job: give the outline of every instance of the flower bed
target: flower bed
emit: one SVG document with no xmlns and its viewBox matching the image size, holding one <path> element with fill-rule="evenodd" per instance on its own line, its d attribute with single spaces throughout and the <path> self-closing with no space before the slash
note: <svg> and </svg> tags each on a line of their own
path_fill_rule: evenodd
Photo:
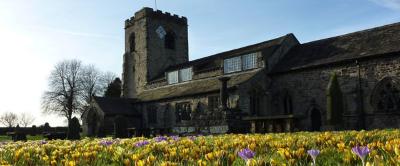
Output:
<svg viewBox="0 0 400 166">
<path fill-rule="evenodd" d="M 121 139 L 83 139 L 79 141 L 64 141 L 60 140 L 50 141 L 6 142 L 0 143 L 0 165 L 8 165 L 127 165 L 233 165 L 310 165 L 314 163 L 320 165 L 400 165 L 400 130 L 375 130 L 373 131 L 352 131 L 312 133 L 308 132 L 270 134 L 230 134 L 214 136 L 200 136 L 180 137 L 176 136 L 166 137 L 161 136 L 149 139 L 143 138 Z"/>
</svg>

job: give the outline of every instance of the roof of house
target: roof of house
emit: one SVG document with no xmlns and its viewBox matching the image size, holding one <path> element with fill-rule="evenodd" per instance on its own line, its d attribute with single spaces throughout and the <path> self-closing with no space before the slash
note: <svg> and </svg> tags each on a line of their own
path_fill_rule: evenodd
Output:
<svg viewBox="0 0 400 166">
<path fill-rule="evenodd" d="M 391 24 L 383 26 L 335 37 L 314 41 L 295 46 L 288 53 L 274 68 L 271 73 L 278 73 L 301 69 L 323 65 L 343 61 L 367 57 L 373 56 L 377 56 L 400 51 L 400 23 Z"/>
<path fill-rule="evenodd" d="M 188 96 L 191 95 L 199 94 L 216 91 L 220 90 L 221 84 L 219 78 L 224 76 L 217 76 L 219 77 L 214 77 L 202 79 L 194 80 L 186 82 L 175 84 L 164 86 L 157 88 L 152 89 L 143 91 L 142 93 L 138 94 L 138 98 L 142 101 L 151 101 L 171 98 Z M 232 74 L 226 76 L 231 78 L 228 82 L 228 88 L 232 88 L 248 80 L 258 73 L 262 69 L 255 69 L 245 72 L 240 72 Z"/>
<path fill-rule="evenodd" d="M 142 114 L 134 109 L 134 103 L 137 101 L 134 99 L 121 98 L 107 97 L 94 97 L 94 100 L 97 104 L 102 110 L 105 114 L 111 115 L 115 114 L 122 115 L 127 115 L 138 116 Z"/>
</svg>

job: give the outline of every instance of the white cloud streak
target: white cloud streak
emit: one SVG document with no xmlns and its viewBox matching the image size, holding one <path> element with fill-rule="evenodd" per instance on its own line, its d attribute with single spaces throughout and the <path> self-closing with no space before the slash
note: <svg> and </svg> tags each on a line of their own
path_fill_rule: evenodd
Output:
<svg viewBox="0 0 400 166">
<path fill-rule="evenodd" d="M 378 5 L 394 10 L 396 10 L 400 11 L 400 0 L 368 0 Z"/>
<path fill-rule="evenodd" d="M 108 35 L 96 33 L 78 32 L 67 30 L 59 28 L 50 27 L 46 26 L 35 26 L 32 28 L 36 28 L 42 30 L 51 31 L 57 33 L 58 33 L 75 36 L 81 37 L 98 38 L 116 39 L 120 39 L 116 36 Z"/>
</svg>

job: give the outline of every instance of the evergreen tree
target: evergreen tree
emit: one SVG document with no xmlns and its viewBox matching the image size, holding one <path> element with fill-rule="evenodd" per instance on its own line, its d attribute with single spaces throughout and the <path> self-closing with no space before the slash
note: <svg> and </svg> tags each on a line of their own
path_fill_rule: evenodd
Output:
<svg viewBox="0 0 400 166">
<path fill-rule="evenodd" d="M 109 84 L 104 94 L 104 97 L 120 97 L 121 93 L 121 87 L 122 81 L 118 78 L 116 78 L 113 82 Z"/>
</svg>

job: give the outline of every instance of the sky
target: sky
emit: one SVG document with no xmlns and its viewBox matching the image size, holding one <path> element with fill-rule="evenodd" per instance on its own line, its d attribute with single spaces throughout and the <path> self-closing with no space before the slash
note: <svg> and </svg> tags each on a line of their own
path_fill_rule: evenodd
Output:
<svg viewBox="0 0 400 166">
<path fill-rule="evenodd" d="M 144 7 L 156 8 L 154 0 L 55 0 L 0 0 L 0 114 L 5 112 L 26 113 L 35 117 L 34 125 L 41 125 L 48 121 L 51 126 L 62 126 L 67 124 L 63 117 L 43 114 L 40 104 L 43 93 L 48 87 L 48 77 L 57 62 L 68 59 L 78 59 L 87 64 L 93 64 L 103 71 L 110 71 L 120 75 L 122 70 L 122 58 L 124 51 L 124 20 L 133 16 L 135 12 Z M 187 17 L 189 29 L 189 56 L 191 60 L 275 38 L 292 32 L 301 43 L 325 38 L 392 23 L 400 22 L 400 0 L 281 0 L 277 1 L 266 0 L 157 0 L 157 9 Z"/>
</svg>

